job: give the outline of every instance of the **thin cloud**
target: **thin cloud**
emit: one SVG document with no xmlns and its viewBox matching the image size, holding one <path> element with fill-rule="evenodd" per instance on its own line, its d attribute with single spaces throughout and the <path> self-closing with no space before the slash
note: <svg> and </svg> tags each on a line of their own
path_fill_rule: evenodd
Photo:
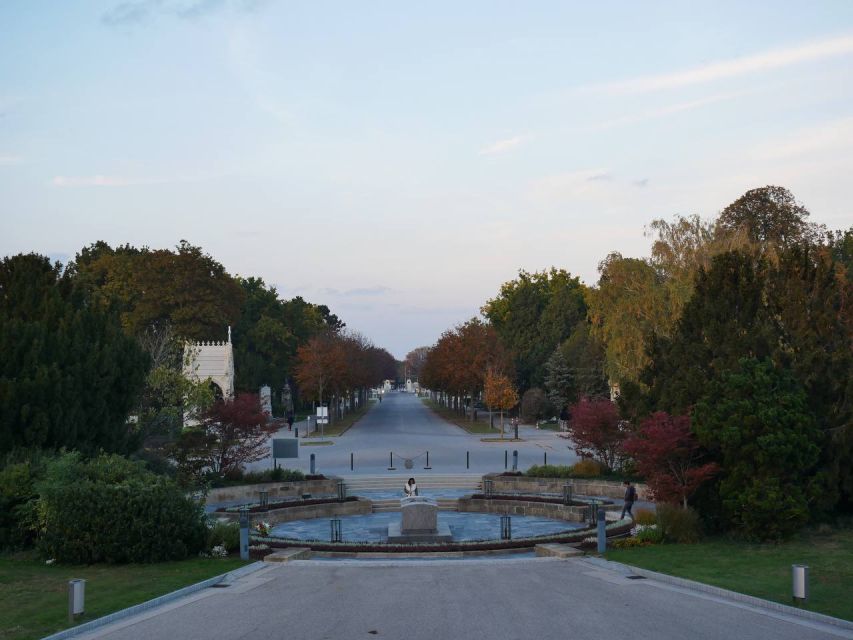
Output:
<svg viewBox="0 0 853 640">
<path fill-rule="evenodd" d="M 737 98 L 750 93 L 749 91 L 722 93 L 695 100 L 669 105 L 659 108 L 616 118 L 593 125 L 590 129 L 596 131 L 631 125 L 650 120 L 662 118 L 682 112 L 693 110 L 709 105 Z"/>
<path fill-rule="evenodd" d="M 342 291 L 334 288 L 327 288 L 321 289 L 321 293 L 331 296 L 338 297 L 363 297 L 384 295 L 391 292 L 392 289 L 385 286 L 378 285 L 371 287 L 355 288 Z"/>
<path fill-rule="evenodd" d="M 853 54 L 853 35 L 846 35 L 791 47 L 771 50 L 765 52 L 724 61 L 706 64 L 682 71 L 663 74 L 643 76 L 627 80 L 590 85 L 581 89 L 583 91 L 616 94 L 644 93 L 706 83 L 753 73 L 769 71 L 807 62 L 811 62 L 828 58 Z"/>
<path fill-rule="evenodd" d="M 92 176 L 55 176 L 51 181 L 52 186 L 60 188 L 87 187 L 122 187 L 149 184 L 163 183 L 166 180 L 136 179 L 131 179 L 122 177 L 99 175 Z"/>
<path fill-rule="evenodd" d="M 114 27 L 131 26 L 145 22 L 150 18 L 158 14 L 169 15 L 186 20 L 197 20 L 225 9 L 231 9 L 240 13 L 249 13 L 255 11 L 266 4 L 266 0 L 196 0 L 184 1 L 150 0 L 128 0 L 117 5 L 103 14 L 101 18 L 102 22 L 108 26 Z"/>
<path fill-rule="evenodd" d="M 817 154 L 826 154 L 833 151 L 848 150 L 853 146 L 853 117 L 844 117 L 801 129 L 793 133 L 762 144 L 757 148 L 755 153 L 757 157 L 769 159 L 794 158 Z"/>
<path fill-rule="evenodd" d="M 511 138 L 500 140 L 480 150 L 478 155 L 493 155 L 503 153 L 516 147 L 528 139 L 528 136 L 520 135 Z"/>
<path fill-rule="evenodd" d="M 0 154 L 0 166 L 7 165 L 5 166 L 23 164 L 23 159 L 21 156 Z"/>
</svg>

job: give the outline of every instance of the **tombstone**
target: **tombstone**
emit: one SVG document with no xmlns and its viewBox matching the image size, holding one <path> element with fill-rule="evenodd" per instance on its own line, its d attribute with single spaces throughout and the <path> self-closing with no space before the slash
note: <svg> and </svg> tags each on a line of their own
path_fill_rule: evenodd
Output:
<svg viewBox="0 0 853 640">
<path fill-rule="evenodd" d="M 260 388 L 260 406 L 263 413 L 270 417 L 272 416 L 272 396 L 270 386 L 265 385 Z"/>
<path fill-rule="evenodd" d="M 281 391 L 281 403 L 284 409 L 285 414 L 289 414 L 293 412 L 293 403 L 292 392 L 289 384 L 286 382 Z"/>
<path fill-rule="evenodd" d="M 429 498 L 416 496 L 401 498 L 401 523 L 391 523 L 388 527 L 388 543 L 448 542 L 453 539 L 448 525 L 438 522 L 438 507 L 436 501 Z"/>
</svg>

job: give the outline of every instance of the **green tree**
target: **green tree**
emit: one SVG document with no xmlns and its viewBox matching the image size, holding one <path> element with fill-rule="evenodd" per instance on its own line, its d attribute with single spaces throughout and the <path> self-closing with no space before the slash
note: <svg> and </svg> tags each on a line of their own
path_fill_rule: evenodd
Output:
<svg viewBox="0 0 853 640">
<path fill-rule="evenodd" d="M 742 233 L 751 244 L 760 249 L 762 253 L 776 250 L 806 241 L 814 242 L 819 232 L 818 228 L 808 223 L 809 211 L 797 201 L 792 193 L 783 187 L 775 186 L 766 186 L 748 191 L 722 211 L 717 222 L 717 231 L 722 234 L 731 235 Z"/>
<path fill-rule="evenodd" d="M 650 336 L 669 336 L 675 322 L 671 308 L 669 294 L 663 278 L 654 267 L 644 260 L 623 257 L 618 253 L 612 253 L 599 264 L 600 277 L 598 287 L 587 292 L 592 335 L 605 346 L 605 371 L 610 381 L 620 383 L 638 381 L 642 371 L 650 362 L 645 346 Z"/>
<path fill-rule="evenodd" d="M 94 294 L 108 304 L 117 304 L 121 311 L 123 324 L 130 335 L 139 335 L 153 325 L 169 321 L 178 337 L 193 340 L 208 340 L 223 333 L 224 327 L 237 324 L 244 297 L 244 293 L 237 281 L 228 274 L 222 264 L 198 247 L 182 240 L 174 251 L 166 250 L 135 249 L 128 246 L 113 250 L 106 243 L 98 242 L 79 253 L 70 269 L 80 277 L 80 282 L 94 289 Z"/>
<path fill-rule="evenodd" d="M 568 337 L 576 324 L 586 316 L 586 304 L 584 298 L 584 288 L 577 277 L 573 277 L 565 270 L 553 268 L 547 271 L 531 273 L 521 270 L 518 278 L 502 285 L 499 295 L 485 304 L 481 310 L 513 357 L 519 383 L 522 389 L 542 385 L 546 374 L 545 363 L 559 344 Z"/>
<path fill-rule="evenodd" d="M 788 371 L 774 366 L 769 360 L 741 359 L 737 369 L 725 372 L 713 380 L 694 411 L 693 428 L 700 441 L 718 461 L 720 466 L 719 494 L 721 499 L 724 521 L 751 539 L 776 539 L 792 534 L 809 520 L 810 508 L 825 484 L 820 481 L 818 465 L 822 435 L 809 409 L 804 389 Z"/>
<path fill-rule="evenodd" d="M 18 447 L 58 449 L 63 447 L 88 451 L 127 451 L 136 444 L 127 423 L 128 414 L 138 398 L 149 364 L 148 357 L 134 340 L 123 333 L 116 315 L 93 304 L 82 287 L 76 285 L 70 273 L 63 273 L 45 257 L 29 254 L 5 258 L 0 264 L 0 384 L 0 453 Z"/>
</svg>

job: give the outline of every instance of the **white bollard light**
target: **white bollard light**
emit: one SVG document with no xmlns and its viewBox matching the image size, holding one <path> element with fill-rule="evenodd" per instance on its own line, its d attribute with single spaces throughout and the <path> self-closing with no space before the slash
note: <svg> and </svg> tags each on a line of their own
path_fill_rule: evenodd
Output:
<svg viewBox="0 0 853 640">
<path fill-rule="evenodd" d="M 808 579 L 809 567 L 805 565 L 800 565 L 794 564 L 792 567 L 792 595 L 795 604 L 804 604 L 808 597 Z"/>
<path fill-rule="evenodd" d="M 73 579 L 68 581 L 68 611 L 69 621 L 73 622 L 75 616 L 84 613 L 85 597 L 85 579 Z"/>
</svg>

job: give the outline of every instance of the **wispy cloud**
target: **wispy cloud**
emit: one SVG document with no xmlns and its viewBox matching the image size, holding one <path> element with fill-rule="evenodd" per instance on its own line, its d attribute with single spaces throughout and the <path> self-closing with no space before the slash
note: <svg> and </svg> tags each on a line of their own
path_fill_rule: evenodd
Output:
<svg viewBox="0 0 853 640">
<path fill-rule="evenodd" d="M 377 285 L 376 286 L 360 288 L 356 288 L 345 290 L 340 290 L 332 288 L 326 288 L 321 290 L 321 292 L 327 295 L 339 297 L 363 297 L 384 295 L 391 292 L 393 290 L 387 286 Z"/>
<path fill-rule="evenodd" d="M 519 135 L 511 138 L 500 140 L 480 150 L 478 155 L 492 155 L 504 153 L 528 140 L 529 136 L 523 135 Z"/>
<path fill-rule="evenodd" d="M 698 109 L 713 104 L 737 98 L 750 93 L 749 91 L 742 91 L 717 94 L 694 100 L 669 105 L 616 118 L 592 125 L 590 129 L 594 131 L 604 130 L 662 118 L 679 113 Z"/>
<path fill-rule="evenodd" d="M 583 87 L 581 91 L 599 92 L 615 94 L 644 93 L 706 83 L 753 73 L 769 71 L 794 65 L 834 57 L 853 54 L 853 34 L 821 40 L 786 48 L 774 49 L 764 52 L 723 61 L 711 63 L 676 72 L 644 76 L 620 81 L 597 84 Z"/>
<path fill-rule="evenodd" d="M 757 157 L 769 159 L 796 158 L 816 154 L 827 154 L 834 151 L 847 150 L 853 148 L 853 116 L 848 116 L 801 129 L 792 133 L 762 144 L 754 151 Z"/>
<path fill-rule="evenodd" d="M 224 9 L 229 9 L 242 13 L 253 12 L 265 4 L 267 0 L 127 0 L 118 4 L 104 13 L 101 18 L 103 23 L 109 26 L 119 27 L 136 25 L 144 22 L 157 14 L 168 15 L 187 20 L 195 20 L 200 19 Z"/>
<path fill-rule="evenodd" d="M 21 156 L 5 154 L 0 154 L 0 166 L 7 165 L 17 165 L 23 163 L 23 159 Z"/>
<path fill-rule="evenodd" d="M 95 175 L 93 176 L 55 176 L 51 181 L 52 186 L 61 188 L 86 187 L 122 187 L 142 185 L 160 184 L 172 181 L 163 179 L 142 179 L 119 177 L 115 176 Z"/>
</svg>

